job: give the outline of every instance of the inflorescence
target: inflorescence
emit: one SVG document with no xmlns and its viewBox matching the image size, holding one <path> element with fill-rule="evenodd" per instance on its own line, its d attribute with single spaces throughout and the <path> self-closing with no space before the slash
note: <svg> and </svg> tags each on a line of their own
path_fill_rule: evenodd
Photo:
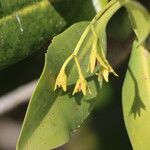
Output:
<svg viewBox="0 0 150 150">
<path fill-rule="evenodd" d="M 56 80 L 54 90 L 58 89 L 56 88 L 62 88 L 64 92 L 65 91 L 67 90 L 67 76 L 65 70 L 69 62 L 70 62 L 73 58 L 77 67 L 78 73 L 79 76 L 72 94 L 74 95 L 75 93 L 80 92 L 82 91 L 85 96 L 88 90 L 89 93 L 91 93 L 90 89 L 88 86 L 88 84 L 84 76 L 83 75 L 81 67 L 79 61 L 77 57 L 78 52 L 84 40 L 89 32 L 90 31 L 92 32 L 94 36 L 91 47 L 91 51 L 89 59 L 89 63 L 87 69 L 88 72 L 93 73 L 97 65 L 99 64 L 99 71 L 95 74 L 98 76 L 98 80 L 101 80 L 103 77 L 105 81 L 108 82 L 108 79 L 109 73 L 113 73 L 116 76 L 118 76 L 113 69 L 107 60 L 104 52 L 98 43 L 100 43 L 99 40 L 98 36 L 95 30 L 94 25 L 90 23 L 85 30 L 80 39 L 75 49 L 72 54 L 68 57 L 62 66 Z"/>
</svg>

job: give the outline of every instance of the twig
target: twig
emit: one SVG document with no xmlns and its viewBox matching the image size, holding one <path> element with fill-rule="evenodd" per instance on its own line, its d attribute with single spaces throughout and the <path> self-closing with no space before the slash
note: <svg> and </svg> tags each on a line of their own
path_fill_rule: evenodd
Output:
<svg viewBox="0 0 150 150">
<path fill-rule="evenodd" d="M 35 80 L 33 81 L 22 86 L 21 86 L 13 91 L 7 94 L 2 96 L 1 98 L 0 96 L 0 115 L 1 115 L 13 109 L 19 105 L 20 104 L 24 103 L 28 101 L 32 93 L 34 88 L 35 88 L 37 81 L 38 80 Z"/>
</svg>

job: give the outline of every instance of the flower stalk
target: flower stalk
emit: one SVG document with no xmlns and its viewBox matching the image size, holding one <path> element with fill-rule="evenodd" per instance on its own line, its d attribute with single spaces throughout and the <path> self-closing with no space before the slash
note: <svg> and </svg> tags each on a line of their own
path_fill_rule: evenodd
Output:
<svg viewBox="0 0 150 150">
<path fill-rule="evenodd" d="M 87 90 L 88 90 L 90 94 L 90 88 L 89 90 L 88 84 L 86 80 L 83 75 L 79 62 L 76 56 L 74 58 L 77 68 L 79 76 L 79 78 L 76 83 L 73 93 L 73 95 L 78 92 L 81 92 L 82 91 L 84 95 L 85 96 L 87 92 Z"/>
<path fill-rule="evenodd" d="M 92 32 L 93 36 L 93 39 L 91 47 L 91 52 L 89 58 L 89 62 L 88 66 L 87 71 L 93 74 L 95 69 L 98 65 L 99 69 L 98 73 L 95 73 L 98 75 L 98 79 L 101 83 L 102 81 L 102 77 L 107 83 L 108 81 L 108 79 L 109 73 L 113 73 L 116 76 L 118 76 L 113 69 L 109 63 L 106 58 L 103 50 L 101 46 L 99 41 L 100 40 L 96 32 L 94 25 L 101 17 L 105 12 L 110 7 L 114 4 L 115 4 L 116 0 L 112 0 L 103 10 L 97 14 L 91 22 L 86 28 L 79 40 L 73 52 L 66 60 L 62 66 L 58 75 L 56 79 L 56 81 L 54 89 L 55 90 L 58 88 L 62 88 L 64 92 L 65 91 L 67 90 L 67 76 L 65 72 L 65 70 L 69 62 L 74 58 L 76 66 L 78 71 L 79 77 L 76 83 L 75 87 L 73 91 L 73 95 L 78 92 L 82 92 L 85 96 L 87 92 L 87 90 L 90 92 L 87 81 L 86 80 L 83 75 L 82 70 L 77 57 L 79 50 L 80 50 L 83 43 L 89 33 Z"/>
</svg>

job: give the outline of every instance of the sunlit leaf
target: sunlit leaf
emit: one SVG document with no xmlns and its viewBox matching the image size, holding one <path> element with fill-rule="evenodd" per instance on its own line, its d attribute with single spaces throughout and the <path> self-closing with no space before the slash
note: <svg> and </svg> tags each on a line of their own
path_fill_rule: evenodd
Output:
<svg viewBox="0 0 150 150">
<path fill-rule="evenodd" d="M 0 17 L 2 17 L 12 13 L 13 12 L 18 10 L 19 9 L 24 8 L 22 7 L 26 6 L 33 4 L 35 4 L 35 3 L 43 0 L 20 0 L 22 1 L 14 0 L 0 0 Z"/>
<path fill-rule="evenodd" d="M 127 3 L 126 7 L 128 11 L 130 20 L 131 22 L 132 27 L 137 37 L 139 43 L 143 43 L 145 39 L 146 39 L 150 32 L 150 16 L 148 11 L 139 3 L 135 1 L 129 1 L 131 2 Z"/>
<path fill-rule="evenodd" d="M 134 150 L 148 150 L 150 149 L 150 145 L 149 141 L 150 133 L 149 126 L 150 128 L 150 54 L 149 50 L 145 47 L 141 45 L 139 46 L 137 41 L 134 41 L 132 52 L 129 63 L 128 68 L 123 87 L 122 95 L 123 101 L 123 109 L 125 122 L 130 139 Z"/>
</svg>

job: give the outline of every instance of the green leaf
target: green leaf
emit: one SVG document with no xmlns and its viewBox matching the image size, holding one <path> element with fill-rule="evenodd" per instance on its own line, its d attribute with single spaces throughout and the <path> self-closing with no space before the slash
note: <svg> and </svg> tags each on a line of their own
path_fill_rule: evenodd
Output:
<svg viewBox="0 0 150 150">
<path fill-rule="evenodd" d="M 50 46 L 46 55 L 46 60 L 44 70 L 42 74 L 38 84 L 35 90 L 31 99 L 25 119 L 20 137 L 17 146 L 17 150 L 31 150 L 35 148 L 35 144 L 37 150 L 43 149 L 46 150 L 55 148 L 67 142 L 74 131 L 80 126 L 90 113 L 92 108 L 95 101 L 99 96 L 100 87 L 96 77 L 86 72 L 91 48 L 92 40 L 94 38 L 93 33 L 89 32 L 84 42 L 78 55 L 78 58 L 83 72 L 88 81 L 89 86 L 92 92 L 92 96 L 91 93 L 84 97 L 81 93 L 74 96 L 72 96 L 73 89 L 76 82 L 78 78 L 77 70 L 75 65 L 72 61 L 67 68 L 68 82 L 68 92 L 63 92 L 59 90 L 54 93 L 54 86 L 56 78 L 59 72 L 62 65 L 68 56 L 70 56 L 73 51 L 83 32 L 89 23 L 90 22 L 85 22 L 81 23 L 75 24 L 68 29 L 66 31 L 55 37 Z M 106 48 L 106 41 L 105 29 L 108 22 L 111 17 L 121 6 L 119 2 L 115 2 L 101 17 L 101 21 L 97 22 L 100 24 L 96 24 L 95 28 L 98 34 L 103 33 L 100 37 L 102 43 L 102 47 Z M 100 30 L 104 30 L 103 32 Z"/>
<path fill-rule="evenodd" d="M 15 12 L 11 15 L 4 17 L 0 19 L 0 30 L 1 28 L 0 37 L 0 69 L 1 69 L 22 59 L 28 56 L 36 50 L 38 49 L 45 44 L 47 40 L 46 39 L 50 37 L 55 33 L 58 33 L 58 29 L 62 30 L 62 29 L 66 24 L 66 23 L 58 13 L 54 11 L 53 7 L 51 6 L 49 2 L 45 0 L 30 6 L 24 8 L 16 12 Z M 52 20 L 51 17 L 52 17 L 56 18 Z M 59 22 L 60 20 L 61 24 Z"/>
<path fill-rule="evenodd" d="M 96 91 L 95 86 L 93 81 L 90 82 L 90 86 L 92 86 L 93 91 L 93 95 L 85 97 L 81 96 L 83 95 L 72 96 L 72 85 L 69 86 L 69 92 L 65 93 L 59 91 L 54 92 L 54 86 L 55 80 L 60 68 L 64 61 L 69 55 L 73 50 L 87 24 L 88 23 L 80 23 L 74 25 L 67 30 L 63 33 L 56 37 L 54 39 L 50 47 L 49 47 L 46 59 L 45 67 L 37 87 L 31 99 L 26 118 L 17 149 L 20 150 L 30 150 L 34 149 L 36 144 L 36 149 L 39 150 L 43 149 L 45 150 L 52 149 L 66 143 L 69 139 L 74 130 L 76 130 L 89 114 L 93 103 L 96 96 Z M 85 52 L 80 57 L 85 57 Z M 71 65 L 70 68 L 76 68 Z M 74 74 L 74 79 L 76 76 Z"/>
<path fill-rule="evenodd" d="M 104 6 L 108 4 L 107 3 L 110 1 L 108 0 L 93 0 L 93 4 L 96 11 L 97 12 L 101 11 L 101 8 L 102 10 Z"/>
<path fill-rule="evenodd" d="M 135 1 L 130 1 L 124 6 L 126 7 L 128 11 L 131 24 L 134 31 L 137 37 L 139 43 L 143 43 L 149 34 L 150 32 L 150 16 L 148 11 L 139 3 Z"/>
<path fill-rule="evenodd" d="M 123 110 L 125 122 L 130 139 L 134 150 L 149 150 L 150 148 L 150 141 L 149 143 L 150 131 L 149 129 L 150 125 L 150 52 L 145 47 L 141 45 L 139 47 L 139 43 L 136 41 L 134 41 L 132 52 L 129 63 L 128 69 L 123 86 L 122 96 L 123 100 Z"/>
<path fill-rule="evenodd" d="M 106 45 L 107 45 L 106 40 L 107 42 L 106 37 L 106 28 L 108 24 L 108 23 L 112 17 L 122 6 L 122 4 L 117 1 L 112 1 L 113 3 L 105 13 L 105 14 L 100 17 L 102 18 L 98 20 L 96 24 L 97 25 L 96 29 L 99 37 L 100 38 L 101 46 L 102 47 L 105 52 L 107 48 Z M 106 6 L 107 8 L 107 5 Z"/>
<path fill-rule="evenodd" d="M 22 1 L 14 0 L 0 0 L 0 17 L 2 17 L 12 13 L 13 12 L 18 10 L 19 9 L 23 8 L 25 6 L 30 5 L 34 3 L 34 5 L 37 1 L 38 2 L 42 0 L 20 0 Z"/>
<path fill-rule="evenodd" d="M 63 30 L 68 25 L 72 24 L 73 22 L 86 19 L 87 20 L 94 16 L 95 12 L 90 0 L 79 2 L 79 0 L 75 0 L 55 1 L 52 3 L 48 0 L 42 0 L 42 1 L 34 3 L 20 9 L 21 2 L 17 3 L 13 1 L 14 3 L 2 8 L 8 8 L 13 5 L 14 7 L 12 14 L 8 15 L 4 17 L 0 18 L 0 30 L 1 28 L 0 37 L 0 70 L 16 62 L 25 58 L 34 52 L 42 47 L 56 34 Z M 88 15 L 87 13 L 83 15 L 83 10 L 88 9 Z M 0 2 L 4 5 L 9 4 L 9 0 L 7 4 Z M 75 12 L 80 9 L 80 13 Z M 75 5 L 77 7 L 71 7 Z"/>
</svg>

